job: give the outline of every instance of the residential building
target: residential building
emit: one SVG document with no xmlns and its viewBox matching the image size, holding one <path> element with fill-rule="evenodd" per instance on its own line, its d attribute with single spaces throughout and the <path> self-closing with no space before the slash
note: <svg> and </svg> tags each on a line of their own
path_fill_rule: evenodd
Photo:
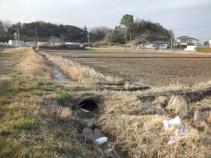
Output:
<svg viewBox="0 0 211 158">
<path fill-rule="evenodd" d="M 154 42 L 147 43 L 137 47 L 140 47 L 148 49 L 167 49 L 168 47 L 168 43 L 165 41 L 152 41 Z"/>
<path fill-rule="evenodd" d="M 197 47 L 197 46 L 188 45 L 184 50 L 185 51 L 191 51 L 195 52 Z"/>
<path fill-rule="evenodd" d="M 24 46 L 25 45 L 24 41 L 18 40 L 9 40 L 8 43 L 9 46 L 16 47 Z"/>
<path fill-rule="evenodd" d="M 177 38 L 175 44 L 177 48 L 179 48 L 184 49 L 188 47 L 186 46 L 199 46 L 200 44 L 198 39 L 192 37 L 186 36 L 181 36 Z"/>
</svg>

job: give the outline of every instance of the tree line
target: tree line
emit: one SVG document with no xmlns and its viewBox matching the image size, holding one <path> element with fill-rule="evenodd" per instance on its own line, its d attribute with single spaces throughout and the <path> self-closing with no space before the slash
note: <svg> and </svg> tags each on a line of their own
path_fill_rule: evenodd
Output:
<svg viewBox="0 0 211 158">
<path fill-rule="evenodd" d="M 141 19 L 134 20 L 133 15 L 126 14 L 120 19 L 120 24 L 113 29 L 106 27 L 96 27 L 89 30 L 86 27 L 82 28 L 70 25 L 65 25 L 59 24 L 61 25 L 40 21 L 29 23 L 23 23 L 11 24 L 7 21 L 0 21 L 0 42 L 6 42 L 10 39 L 14 39 L 14 33 L 20 32 L 20 39 L 26 41 L 48 41 L 50 38 L 55 37 L 61 39 L 61 41 L 87 42 L 87 39 L 89 36 L 90 42 L 96 42 L 103 41 L 112 43 L 121 44 L 125 43 L 125 35 L 128 40 L 138 40 L 140 41 L 145 40 L 150 41 L 159 40 L 163 40 L 167 41 L 171 38 L 172 32 L 164 27 L 158 23 L 154 23 L 148 20 L 139 20 Z"/>
</svg>

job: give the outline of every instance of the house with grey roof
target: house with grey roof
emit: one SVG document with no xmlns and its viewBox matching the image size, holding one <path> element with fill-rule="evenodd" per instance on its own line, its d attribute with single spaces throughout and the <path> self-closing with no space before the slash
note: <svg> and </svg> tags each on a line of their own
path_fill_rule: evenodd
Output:
<svg viewBox="0 0 211 158">
<path fill-rule="evenodd" d="M 200 44 L 198 39 L 192 37 L 186 36 L 181 36 L 177 38 L 175 44 L 177 48 L 185 49 L 186 48 L 189 46 L 199 46 Z"/>
</svg>

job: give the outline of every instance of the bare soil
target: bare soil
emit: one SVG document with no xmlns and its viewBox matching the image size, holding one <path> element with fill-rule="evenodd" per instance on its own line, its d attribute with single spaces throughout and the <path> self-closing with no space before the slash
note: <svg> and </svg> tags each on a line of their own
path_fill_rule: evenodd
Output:
<svg viewBox="0 0 211 158">
<path fill-rule="evenodd" d="M 104 74 L 116 76 L 124 78 L 125 80 L 134 81 L 144 80 L 146 84 L 147 83 L 153 86 L 165 86 L 171 84 L 180 83 L 188 85 L 192 85 L 201 82 L 205 82 L 211 79 L 211 57 L 209 54 L 185 53 L 161 53 L 151 52 L 145 53 L 134 51 L 136 52 L 130 52 L 126 54 L 124 52 L 98 51 L 94 50 L 92 51 L 48 51 L 49 53 L 63 56 L 79 62 L 83 64 L 83 65 L 87 65 Z"/>
</svg>

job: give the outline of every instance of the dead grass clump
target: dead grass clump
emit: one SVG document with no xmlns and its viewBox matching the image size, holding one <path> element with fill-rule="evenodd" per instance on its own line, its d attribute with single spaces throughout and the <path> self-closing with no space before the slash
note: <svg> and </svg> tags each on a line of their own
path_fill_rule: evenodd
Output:
<svg viewBox="0 0 211 158">
<path fill-rule="evenodd" d="M 82 74 L 80 69 L 76 67 L 70 67 L 66 70 L 63 70 L 67 76 L 71 77 L 72 80 L 76 82 L 81 82 L 82 80 Z"/>
<path fill-rule="evenodd" d="M 71 121 L 69 120 L 73 119 L 73 114 L 72 110 L 69 109 L 71 108 L 66 108 L 59 106 L 61 107 L 57 107 L 56 114 L 57 112 L 57 115 L 61 120 L 66 121 Z"/>
<path fill-rule="evenodd" d="M 70 61 L 66 59 L 65 59 L 62 57 L 51 55 L 48 54 L 43 52 L 39 52 L 43 55 L 50 61 L 53 63 L 55 63 L 63 72 L 63 73 L 74 81 L 77 82 L 81 82 L 82 80 L 82 74 L 83 76 L 80 66 L 76 65 Z"/>
<path fill-rule="evenodd" d="M 211 123 L 211 109 L 209 110 L 203 111 L 197 110 L 194 114 L 194 122 L 197 123 L 201 123 L 205 121 L 205 122 L 210 123 Z"/>
<path fill-rule="evenodd" d="M 186 100 L 181 96 L 172 96 L 170 99 L 170 100 L 167 107 L 166 106 L 166 110 L 167 110 L 174 115 L 178 115 L 182 117 L 183 117 L 187 116 L 189 108 L 188 109 L 188 104 Z"/>
<path fill-rule="evenodd" d="M 21 63 L 19 65 L 19 69 L 24 72 L 27 76 L 33 79 L 51 79 L 51 75 L 50 74 L 49 69 L 46 64 L 45 61 L 42 56 L 41 56 L 35 52 L 31 49 L 27 48 L 29 49 L 24 49 L 19 53 L 22 53 L 23 57 Z"/>
<path fill-rule="evenodd" d="M 164 96 L 160 96 L 156 98 L 155 101 L 153 101 L 154 104 L 158 104 L 162 106 L 164 108 L 168 105 L 168 101 L 169 101 L 168 97 Z"/>
<path fill-rule="evenodd" d="M 115 139 L 116 146 L 124 151 L 127 151 L 128 155 L 131 157 L 137 158 L 142 157 L 157 157 L 160 149 L 163 143 L 163 142 L 167 141 L 167 135 L 163 132 L 162 121 L 163 120 L 167 118 L 164 116 L 151 115 L 145 116 L 137 116 L 131 115 L 133 116 L 125 115 L 118 115 L 120 116 L 108 117 L 102 117 L 100 121 L 101 121 L 102 125 L 104 131 L 110 135 Z"/>
<path fill-rule="evenodd" d="M 130 96 L 126 93 L 122 92 L 123 93 L 115 94 L 105 94 L 106 97 L 105 102 L 106 106 L 104 106 L 104 113 L 111 115 L 115 114 L 123 114 L 136 115 L 140 113 L 141 109 L 141 103 L 137 96 Z"/>
</svg>

